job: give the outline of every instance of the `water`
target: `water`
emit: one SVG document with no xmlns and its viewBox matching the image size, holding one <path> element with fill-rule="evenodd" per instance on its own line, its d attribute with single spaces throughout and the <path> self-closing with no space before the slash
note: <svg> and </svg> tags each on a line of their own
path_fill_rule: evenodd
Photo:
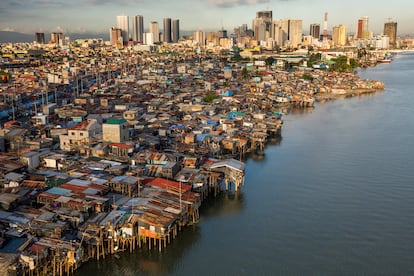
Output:
<svg viewBox="0 0 414 276">
<path fill-rule="evenodd" d="M 253 275 L 414 275 L 414 158 L 414 91 L 414 55 L 400 55 L 390 64 L 385 64 L 359 72 L 363 78 L 376 79 L 385 82 L 387 90 L 373 95 L 319 104 L 312 111 L 286 115 L 281 144 L 267 146 L 265 158 L 261 160 L 248 159 L 245 185 L 240 193 L 235 195 L 223 195 L 204 205 L 199 224 L 185 229 L 175 241 L 161 255 L 156 251 L 141 250 L 131 255 L 123 253 L 119 259 L 111 257 L 104 261 L 88 263 L 79 270 L 78 275 Z"/>
</svg>

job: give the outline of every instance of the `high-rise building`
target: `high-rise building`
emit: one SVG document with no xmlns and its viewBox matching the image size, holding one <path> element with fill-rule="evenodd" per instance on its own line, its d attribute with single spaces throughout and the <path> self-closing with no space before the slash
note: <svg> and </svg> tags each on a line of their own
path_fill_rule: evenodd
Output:
<svg viewBox="0 0 414 276">
<path fill-rule="evenodd" d="M 134 41 L 143 42 L 144 36 L 144 29 L 143 16 L 139 15 L 137 15 L 132 17 L 132 40 Z"/>
<path fill-rule="evenodd" d="M 121 16 L 117 16 L 117 28 L 122 30 L 122 34 L 123 43 L 124 45 L 128 44 L 129 38 L 129 17 L 126 15 L 119 15 Z"/>
<path fill-rule="evenodd" d="M 278 20 L 273 22 L 273 38 L 277 45 L 281 46 L 294 48 L 301 44 L 302 40 L 302 20 L 285 19 L 283 20 Z"/>
<path fill-rule="evenodd" d="M 389 41 L 390 47 L 394 48 L 398 45 L 396 45 L 397 31 L 397 22 L 386 22 L 384 25 L 384 35 L 386 35 L 389 37 Z"/>
<path fill-rule="evenodd" d="M 310 34 L 313 38 L 320 39 L 320 24 L 311 24 L 310 27 Z"/>
<path fill-rule="evenodd" d="M 269 38 L 272 37 L 272 11 L 259 11 L 256 13 L 256 17 L 253 21 L 252 26 L 254 33 L 255 39 L 259 41 L 265 41 Z"/>
<path fill-rule="evenodd" d="M 292 19 L 290 20 L 289 21 L 289 27 L 288 38 L 290 46 L 294 48 L 298 47 L 298 45 L 302 43 L 302 20 L 296 20 Z"/>
<path fill-rule="evenodd" d="M 194 31 L 193 37 L 194 35 L 194 41 L 200 46 L 205 46 L 206 44 L 206 35 L 204 31 L 199 30 L 195 32 Z"/>
<path fill-rule="evenodd" d="M 174 19 L 172 22 L 172 42 L 177 43 L 180 37 L 179 22 L 179 20 L 178 19 Z"/>
<path fill-rule="evenodd" d="M 347 42 L 347 31 L 345 26 L 344 25 L 340 25 L 338 26 L 334 26 L 333 28 L 332 39 L 335 46 L 345 46 Z"/>
<path fill-rule="evenodd" d="M 35 35 L 35 39 L 36 43 L 40 44 L 44 44 L 45 42 L 45 35 L 44 33 L 40 33 L 36 32 Z"/>
<path fill-rule="evenodd" d="M 59 32 L 52 32 L 51 35 L 51 42 L 59 45 L 63 40 L 64 38 L 63 33 Z"/>
<path fill-rule="evenodd" d="M 172 42 L 171 35 L 171 18 L 164 18 L 163 21 L 163 42 L 170 43 Z"/>
<path fill-rule="evenodd" d="M 364 17 L 363 17 L 358 20 L 357 31 L 357 38 L 362 39 L 367 39 L 371 36 L 370 35 L 368 24 L 368 19 L 370 19 L 366 16 Z"/>
<path fill-rule="evenodd" d="M 229 37 L 227 35 L 227 30 L 221 29 L 223 30 L 219 30 L 217 33 L 218 40 L 219 39 L 221 38 L 225 38 Z"/>
<path fill-rule="evenodd" d="M 111 45 L 118 48 L 122 48 L 123 44 L 122 30 L 121 29 L 112 27 L 110 30 L 110 39 Z"/>
<path fill-rule="evenodd" d="M 160 41 L 160 37 L 159 26 L 158 22 L 154 21 L 151 21 L 149 25 L 149 33 L 152 33 L 153 35 L 153 42 L 155 43 Z"/>
</svg>

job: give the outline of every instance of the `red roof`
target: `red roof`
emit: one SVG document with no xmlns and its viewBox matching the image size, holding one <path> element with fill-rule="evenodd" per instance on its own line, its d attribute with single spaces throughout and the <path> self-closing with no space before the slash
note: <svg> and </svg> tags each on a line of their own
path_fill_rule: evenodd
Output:
<svg viewBox="0 0 414 276">
<path fill-rule="evenodd" d="M 109 145 L 112 147 L 116 147 L 126 149 L 131 149 L 135 148 L 131 145 L 129 145 L 121 143 L 113 143 Z"/>
<path fill-rule="evenodd" d="M 181 188 L 179 182 L 169 180 L 162 178 L 154 178 L 154 179 L 148 182 L 147 185 L 155 187 L 157 187 L 168 190 L 173 190 L 177 191 L 181 190 L 183 194 L 184 193 L 187 192 L 191 190 L 191 185 L 181 184 Z"/>
</svg>

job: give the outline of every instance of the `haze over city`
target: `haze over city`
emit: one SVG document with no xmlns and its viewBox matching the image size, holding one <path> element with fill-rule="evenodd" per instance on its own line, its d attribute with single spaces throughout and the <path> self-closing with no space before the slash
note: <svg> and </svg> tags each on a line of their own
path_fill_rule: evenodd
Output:
<svg viewBox="0 0 414 276">
<path fill-rule="evenodd" d="M 329 15 L 328 27 L 331 32 L 333 25 L 345 24 L 350 32 L 355 32 L 358 18 L 368 15 L 370 30 L 375 33 L 381 33 L 385 22 L 390 19 L 398 23 L 398 35 L 411 34 L 409 11 L 414 10 L 414 2 L 405 0 L 395 0 L 392 5 L 387 5 L 371 0 L 367 1 L 351 0 L 344 2 L 321 0 L 279 0 L 275 1 L 263 0 L 181 0 L 174 2 L 163 0 L 156 1 L 146 0 L 75 0 L 71 1 L 53 0 L 2 0 L 0 4 L 0 30 L 26 33 L 58 31 L 71 32 L 87 32 L 106 33 L 110 27 L 116 25 L 116 16 L 123 14 L 132 16 L 138 14 L 144 16 L 145 29 L 150 21 L 157 21 L 162 22 L 162 18 L 167 17 L 180 19 L 180 29 L 185 30 L 215 30 L 223 27 L 229 30 L 244 23 L 250 26 L 257 10 L 273 10 L 273 17 L 278 19 L 289 18 L 302 19 L 304 31 L 308 30 L 309 23 L 323 23 L 323 16 L 326 11 Z"/>
</svg>

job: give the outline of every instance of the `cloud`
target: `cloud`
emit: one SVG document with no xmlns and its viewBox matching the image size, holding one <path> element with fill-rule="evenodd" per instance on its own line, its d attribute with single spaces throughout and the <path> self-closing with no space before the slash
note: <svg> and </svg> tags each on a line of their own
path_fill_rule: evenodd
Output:
<svg viewBox="0 0 414 276">
<path fill-rule="evenodd" d="M 268 3 L 271 1 L 269 0 L 209 0 L 209 3 L 214 6 L 221 8 L 228 8 L 240 6 L 249 5 L 255 5 L 259 4 Z"/>
</svg>

